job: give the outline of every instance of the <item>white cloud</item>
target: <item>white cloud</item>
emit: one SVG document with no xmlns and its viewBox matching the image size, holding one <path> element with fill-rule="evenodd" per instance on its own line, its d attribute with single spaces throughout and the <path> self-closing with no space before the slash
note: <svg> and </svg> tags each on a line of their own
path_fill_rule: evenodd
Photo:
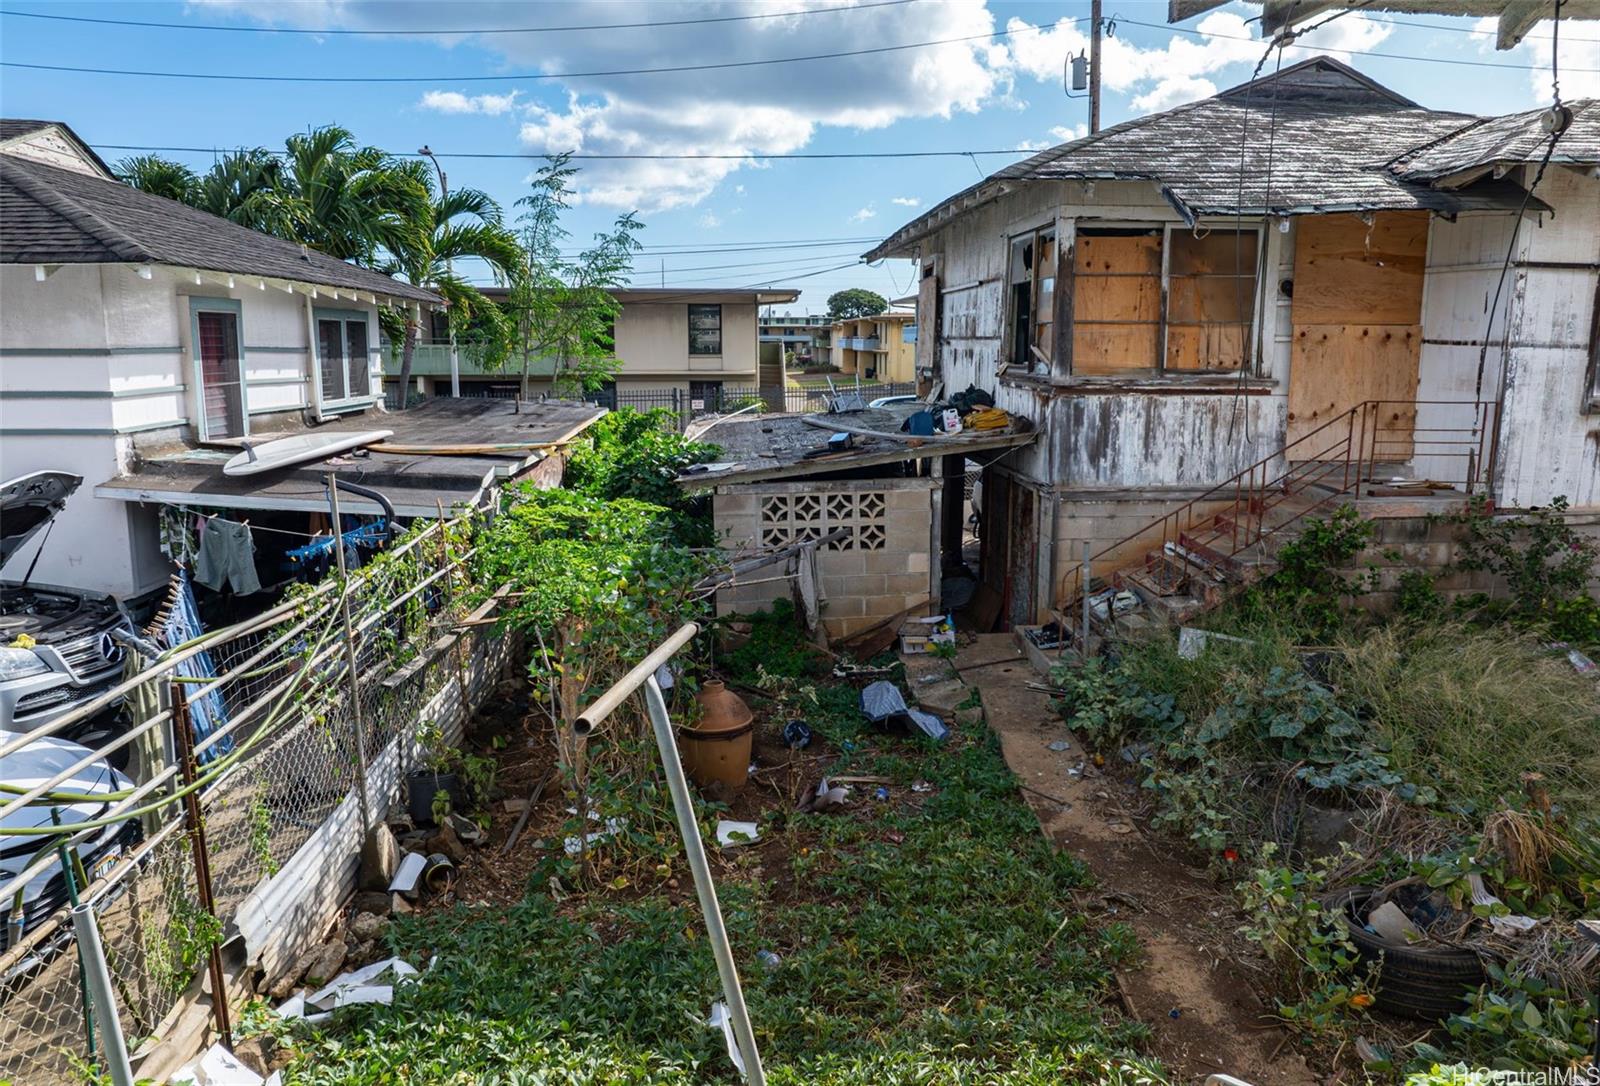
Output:
<svg viewBox="0 0 1600 1086">
<path fill-rule="evenodd" d="M 861 208 L 851 215 L 849 221 L 857 223 L 866 221 L 877 216 L 877 212 L 874 206 L 870 205 Z"/>
<path fill-rule="evenodd" d="M 484 94 L 470 97 L 459 92 L 433 90 L 425 93 L 418 104 L 419 108 L 449 114 L 481 114 L 497 116 L 510 112 L 514 106 L 520 91 L 514 90 L 502 95 Z"/>
<path fill-rule="evenodd" d="M 1537 23 L 1514 51 L 1497 51 L 1495 47 L 1498 25 L 1498 18 L 1488 17 L 1475 22 L 1473 29 L 1485 32 L 1477 36 L 1481 51 L 1502 63 L 1512 57 L 1534 66 L 1527 81 L 1531 99 L 1521 108 L 1534 108 L 1552 101 L 1551 63 L 1554 51 L 1551 38 L 1552 24 L 1548 21 Z M 1594 25 L 1589 23 L 1568 24 L 1564 20 L 1560 41 L 1559 72 L 1563 99 L 1600 97 L 1600 42 L 1593 33 L 1585 33 Z"/>
<path fill-rule="evenodd" d="M 699 218 L 698 223 L 700 227 L 707 229 L 714 229 L 722 226 L 722 221 L 718 216 L 709 211 L 702 214 Z"/>
<path fill-rule="evenodd" d="M 1050 141 L 1041 139 L 1022 139 L 1017 142 L 1017 148 L 1025 150 L 1041 150 L 1054 145 Z"/>
<path fill-rule="evenodd" d="M 1391 36 L 1395 24 L 1376 20 L 1362 13 L 1346 11 L 1345 14 L 1299 38 L 1295 47 L 1286 51 L 1286 60 L 1297 48 L 1307 54 L 1344 50 L 1363 51 L 1370 50 Z"/>
<path fill-rule="evenodd" d="M 745 186 L 742 184 L 736 184 L 734 187 L 734 191 L 736 195 L 745 195 Z"/>
<path fill-rule="evenodd" d="M 891 204 L 913 208 L 919 207 L 922 202 L 919 197 L 896 196 L 891 199 Z"/>
<path fill-rule="evenodd" d="M 1063 142 L 1067 142 L 1082 138 L 1087 135 L 1088 127 L 1086 122 L 1071 126 L 1054 126 L 1049 129 L 1049 134 L 1057 140 Z"/>
</svg>

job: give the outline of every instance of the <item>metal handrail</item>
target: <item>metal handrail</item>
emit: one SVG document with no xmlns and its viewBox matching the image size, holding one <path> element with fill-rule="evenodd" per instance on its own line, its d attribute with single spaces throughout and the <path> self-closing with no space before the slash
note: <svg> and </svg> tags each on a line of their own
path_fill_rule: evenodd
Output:
<svg viewBox="0 0 1600 1086">
<path fill-rule="evenodd" d="M 1173 510 L 1086 557 L 1083 564 L 1068 571 L 1063 578 L 1060 611 L 1070 611 L 1088 592 L 1093 563 L 1102 561 L 1119 550 L 1159 531 L 1161 551 L 1207 520 L 1214 526 L 1225 518 L 1230 526 L 1229 546 L 1222 549 L 1228 558 L 1290 525 L 1343 494 L 1358 489 L 1380 460 L 1380 452 L 1407 450 L 1406 459 L 1415 459 L 1419 449 L 1457 449 L 1455 453 L 1437 451 L 1420 454 L 1437 457 L 1464 456 L 1468 464 L 1461 480 L 1467 494 L 1490 487 L 1493 477 L 1493 436 L 1498 427 L 1498 405 L 1489 401 L 1411 400 L 1368 400 L 1357 404 Z M 1286 496 L 1316 485 L 1328 487 L 1331 492 L 1324 498 L 1269 529 L 1265 515 L 1282 502 L 1268 500 L 1271 494 Z M 1472 426 L 1415 426 L 1418 407 L 1469 407 L 1473 412 Z M 1297 460 L 1291 455 L 1331 429 L 1336 434 L 1341 424 L 1345 432 L 1311 455 Z M 1387 407 L 1410 416 L 1406 427 L 1385 426 L 1381 416 Z M 1199 507 L 1231 499 L 1231 508 L 1198 516 Z M 1418 431 L 1430 435 L 1460 433 L 1465 438 L 1416 440 Z M 1289 466 L 1272 475 L 1274 465 L 1282 462 Z M 1148 557 L 1135 565 L 1146 568 L 1151 561 Z"/>
</svg>

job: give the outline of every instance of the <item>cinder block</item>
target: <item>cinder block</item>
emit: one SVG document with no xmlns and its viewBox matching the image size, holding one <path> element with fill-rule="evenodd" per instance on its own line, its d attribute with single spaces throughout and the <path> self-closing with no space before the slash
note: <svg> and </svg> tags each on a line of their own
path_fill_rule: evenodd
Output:
<svg viewBox="0 0 1600 1086">
<path fill-rule="evenodd" d="M 821 577 L 828 578 L 858 575 L 869 572 L 866 555 L 873 552 L 851 551 L 820 551 L 818 557 L 818 569 Z"/>
<path fill-rule="evenodd" d="M 908 571 L 908 555 L 905 551 L 891 546 L 881 550 L 860 552 L 863 556 L 863 572 L 893 574 Z"/>
<path fill-rule="evenodd" d="M 913 550 L 906 555 L 906 564 L 908 572 L 920 574 L 926 576 L 930 568 L 930 554 L 925 550 Z"/>
<path fill-rule="evenodd" d="M 831 618 L 858 618 L 866 614 L 865 603 L 861 597 L 853 596 L 838 596 L 830 595 L 826 601 L 824 613 Z"/>
<path fill-rule="evenodd" d="M 889 591 L 887 583 L 889 579 L 885 574 L 862 574 L 862 575 L 825 579 L 824 586 L 830 598 L 835 595 L 847 595 L 867 598 L 880 596 Z"/>
<path fill-rule="evenodd" d="M 888 574 L 883 577 L 884 584 L 883 591 L 892 594 L 902 594 L 920 592 L 926 593 L 928 586 L 928 576 L 926 572 L 918 573 L 911 573 Z"/>
</svg>

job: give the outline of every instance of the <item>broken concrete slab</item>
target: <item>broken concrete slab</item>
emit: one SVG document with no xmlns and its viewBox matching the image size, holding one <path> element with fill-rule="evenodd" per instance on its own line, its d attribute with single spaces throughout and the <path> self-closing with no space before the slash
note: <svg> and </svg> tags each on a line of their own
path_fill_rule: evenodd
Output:
<svg viewBox="0 0 1600 1086">
<path fill-rule="evenodd" d="M 388 886 L 400 858 L 400 850 L 394 835 L 386 824 L 378 823 L 368 833 L 361 847 L 358 874 L 358 888 L 365 891 L 383 890 Z"/>
</svg>

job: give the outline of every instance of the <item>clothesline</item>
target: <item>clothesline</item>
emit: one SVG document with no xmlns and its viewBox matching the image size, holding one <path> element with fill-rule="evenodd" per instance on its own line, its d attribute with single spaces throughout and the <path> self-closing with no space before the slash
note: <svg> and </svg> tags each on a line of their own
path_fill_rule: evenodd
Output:
<svg viewBox="0 0 1600 1086">
<path fill-rule="evenodd" d="M 326 530 L 314 533 L 284 529 L 254 524 L 246 521 L 253 532 L 262 531 L 311 540 L 331 537 L 331 530 Z M 186 515 L 193 515 L 200 519 L 208 521 L 217 519 L 232 520 L 233 518 L 220 514 L 208 514 L 189 509 L 183 506 L 174 506 Z M 345 516 L 366 514 L 344 514 Z"/>
</svg>

